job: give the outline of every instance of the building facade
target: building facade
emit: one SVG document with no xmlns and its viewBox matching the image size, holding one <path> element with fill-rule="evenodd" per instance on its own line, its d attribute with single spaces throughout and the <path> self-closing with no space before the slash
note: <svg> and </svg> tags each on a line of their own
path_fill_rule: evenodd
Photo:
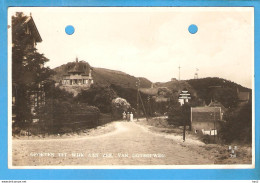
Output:
<svg viewBox="0 0 260 183">
<path fill-rule="evenodd" d="M 92 83 L 93 85 L 92 71 L 93 69 L 87 62 L 83 61 L 78 61 L 78 59 L 77 57 L 75 62 L 71 62 L 67 64 L 67 73 L 62 76 L 62 80 L 61 82 L 62 86 L 83 86 L 87 87 L 91 86 Z"/>
<path fill-rule="evenodd" d="M 219 128 L 219 123 L 222 119 L 222 114 L 221 107 L 212 107 L 207 106 L 203 107 L 191 107 L 191 124 L 192 130 L 193 130 L 197 133 L 210 133 L 208 134 L 209 136 L 211 131 L 217 130 L 215 132 L 216 135 L 216 132 Z"/>
<path fill-rule="evenodd" d="M 12 75 L 12 121 L 13 123 L 17 121 L 17 114 L 19 113 L 18 109 L 18 105 L 20 105 L 20 109 L 21 108 L 24 102 L 25 102 L 30 105 L 30 111 L 33 117 L 33 122 L 34 122 L 38 121 L 36 112 L 36 108 L 45 105 L 45 94 L 44 90 L 43 83 L 39 83 L 34 89 L 26 92 L 26 94 L 28 97 L 28 101 L 24 101 L 22 98 L 26 96 L 23 96 L 19 95 L 21 91 L 21 81 L 16 81 L 15 77 L 19 79 L 16 74 L 18 74 L 13 72 Z M 24 20 L 17 23 L 17 21 L 15 25 L 12 29 L 12 34 L 17 34 L 26 35 L 26 44 L 24 44 L 24 45 L 20 43 L 22 45 L 27 49 L 32 49 L 32 53 L 35 51 L 33 51 L 36 47 L 37 43 L 42 42 L 42 38 L 41 37 L 34 21 L 31 15 L 27 17 Z M 23 67 L 25 67 L 30 62 L 34 62 L 27 59 L 27 62 L 22 62 Z M 12 41 L 12 49 L 16 46 L 17 42 L 14 42 L 14 38 Z M 13 52 L 12 55 L 14 57 L 16 53 Z M 21 12 L 19 16 L 24 16 Z M 12 22 L 12 25 L 14 25 L 14 22 Z M 43 64 L 39 66 L 43 67 Z M 27 57 L 25 55 L 24 58 L 26 58 Z M 21 41 L 23 40 L 19 40 L 17 41 Z"/>
</svg>

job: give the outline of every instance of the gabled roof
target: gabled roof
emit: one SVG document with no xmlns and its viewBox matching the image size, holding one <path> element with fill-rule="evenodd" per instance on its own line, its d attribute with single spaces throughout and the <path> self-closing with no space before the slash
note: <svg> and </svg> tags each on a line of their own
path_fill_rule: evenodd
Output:
<svg viewBox="0 0 260 183">
<path fill-rule="evenodd" d="M 222 104 L 221 102 L 215 101 L 211 101 L 211 103 L 207 106 L 212 107 L 220 107 L 222 111 L 226 111 L 226 109 Z"/>
<path fill-rule="evenodd" d="M 80 74 L 89 75 L 90 70 L 94 70 L 93 69 L 87 62 L 83 61 L 77 62 L 79 61 L 74 61 L 76 62 L 69 62 L 67 65 L 67 71 L 69 74 L 72 73 L 78 73 Z"/>
<path fill-rule="evenodd" d="M 42 38 L 41 37 L 34 21 L 32 17 L 33 16 L 29 16 L 25 21 L 23 24 L 28 24 L 28 25 L 30 28 L 34 37 L 35 37 L 35 41 L 38 42 L 42 42 Z"/>
</svg>

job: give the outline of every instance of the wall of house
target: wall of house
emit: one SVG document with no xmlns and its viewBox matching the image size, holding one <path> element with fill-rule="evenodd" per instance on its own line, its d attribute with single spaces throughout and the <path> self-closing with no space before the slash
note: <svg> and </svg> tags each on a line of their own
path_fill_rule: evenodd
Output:
<svg viewBox="0 0 260 183">
<path fill-rule="evenodd" d="M 212 121 L 208 121 L 210 122 L 193 122 L 191 123 L 192 129 L 192 130 L 196 131 L 195 130 L 201 131 L 202 129 L 207 130 L 213 130 L 214 128 L 214 122 Z M 215 128 L 218 129 L 220 128 L 220 124 L 217 120 L 215 123 Z"/>
</svg>

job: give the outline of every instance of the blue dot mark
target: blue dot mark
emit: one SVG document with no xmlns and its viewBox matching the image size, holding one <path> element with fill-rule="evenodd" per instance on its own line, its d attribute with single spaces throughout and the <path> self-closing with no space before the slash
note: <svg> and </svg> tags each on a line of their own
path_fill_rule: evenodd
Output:
<svg viewBox="0 0 260 183">
<path fill-rule="evenodd" d="M 188 31 L 192 34 L 193 34 L 197 33 L 198 29 L 197 25 L 193 24 L 191 24 L 188 29 Z"/>
<path fill-rule="evenodd" d="M 69 26 L 66 26 L 65 30 L 66 34 L 71 35 L 75 32 L 75 28 L 71 25 L 67 25 Z"/>
</svg>

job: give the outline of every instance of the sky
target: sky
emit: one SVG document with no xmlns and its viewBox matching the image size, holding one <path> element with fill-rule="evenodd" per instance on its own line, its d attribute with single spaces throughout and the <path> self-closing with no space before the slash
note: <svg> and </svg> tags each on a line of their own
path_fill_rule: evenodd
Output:
<svg viewBox="0 0 260 183">
<path fill-rule="evenodd" d="M 77 57 L 81 60 L 87 61 L 93 67 L 100 67 L 114 70 L 118 70 L 137 77 L 144 77 L 154 82 L 166 82 L 179 77 L 179 66 L 181 67 L 180 72 L 181 79 L 193 79 L 197 68 L 199 78 L 210 77 L 219 77 L 230 80 L 252 89 L 253 74 L 254 50 L 254 12 L 253 8 L 247 7 L 212 8 L 164 7 L 159 8 L 139 7 L 109 7 L 61 8 L 49 8 L 25 7 L 23 8 L 9 8 L 9 15 L 13 15 L 17 11 L 21 11 L 28 15 L 31 13 L 43 41 L 37 44 L 37 50 L 51 60 L 45 65 L 53 68 L 72 61 Z M 75 29 L 75 33 L 71 35 L 65 34 L 65 27 L 68 25 L 73 25 Z M 195 34 L 189 34 L 188 27 L 192 24 L 198 25 L 198 32 Z"/>
</svg>

